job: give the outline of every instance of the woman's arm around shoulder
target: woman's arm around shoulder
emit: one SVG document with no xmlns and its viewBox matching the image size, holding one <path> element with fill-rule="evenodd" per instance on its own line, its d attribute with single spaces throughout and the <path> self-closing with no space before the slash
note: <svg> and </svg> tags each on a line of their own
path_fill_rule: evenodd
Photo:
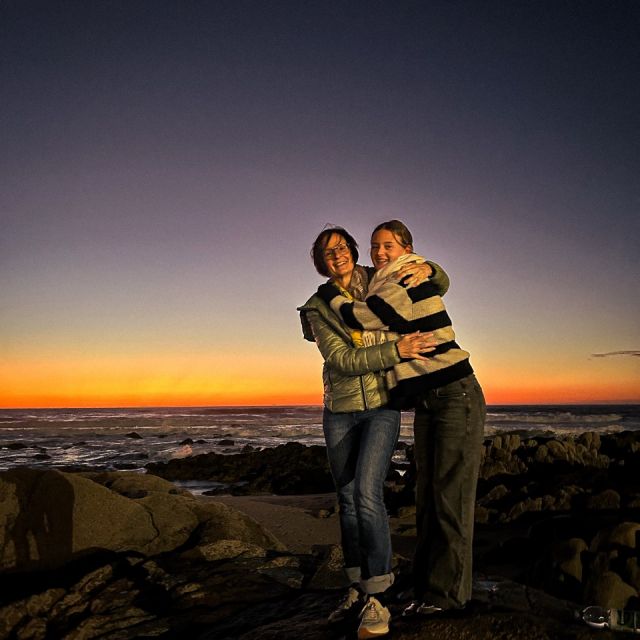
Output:
<svg viewBox="0 0 640 640">
<path fill-rule="evenodd" d="M 434 262 L 427 260 L 426 262 L 432 267 L 433 272 L 429 280 L 436 289 L 439 295 L 442 296 L 448 291 L 450 284 L 450 280 L 447 273 L 445 271 L 440 265 Z"/>
</svg>

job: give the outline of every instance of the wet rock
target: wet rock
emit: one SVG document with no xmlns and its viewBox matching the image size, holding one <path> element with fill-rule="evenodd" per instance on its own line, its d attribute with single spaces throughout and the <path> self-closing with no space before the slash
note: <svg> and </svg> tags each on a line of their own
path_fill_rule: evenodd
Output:
<svg viewBox="0 0 640 640">
<path fill-rule="evenodd" d="M 312 493 L 325 493 L 335 490 L 328 467 L 325 448 L 318 446 L 306 447 L 298 443 L 289 443 L 278 447 L 229 455 L 210 453 L 194 456 L 188 459 L 171 460 L 165 463 L 152 463 L 147 465 L 148 471 L 161 477 L 172 480 L 203 480 L 219 482 L 231 485 L 234 493 L 274 493 L 284 495 Z"/>
</svg>

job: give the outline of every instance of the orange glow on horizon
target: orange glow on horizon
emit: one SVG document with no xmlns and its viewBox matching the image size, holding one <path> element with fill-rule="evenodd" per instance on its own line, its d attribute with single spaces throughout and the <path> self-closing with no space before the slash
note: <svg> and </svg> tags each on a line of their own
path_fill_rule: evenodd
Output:
<svg viewBox="0 0 640 640">
<path fill-rule="evenodd" d="M 140 357 L 107 355 L 90 358 L 16 358 L 0 363 L 0 408 L 53 408 L 197 406 L 269 406 L 320 405 L 322 401 L 322 385 L 318 358 L 310 359 L 307 354 L 291 353 L 285 358 L 271 354 L 261 356 L 195 355 L 190 354 Z M 478 375 L 489 405 L 542 404 L 615 404 L 640 403 L 640 387 L 635 369 L 624 371 L 618 366 L 618 376 L 593 375 L 569 374 L 560 367 L 555 374 L 518 374 L 512 369 L 500 366 L 495 368 L 483 367 Z"/>
<path fill-rule="evenodd" d="M 239 390 L 232 392 L 215 391 L 196 393 L 170 393 L 166 391 L 129 393 L 123 390 L 113 393 L 48 393 L 21 395 L 3 394 L 0 398 L 0 408 L 9 409 L 34 408 L 69 408 L 164 407 L 233 406 L 271 406 L 322 405 L 322 390 L 305 390 L 295 391 L 289 389 L 278 392 Z M 529 387 L 498 388 L 485 384 L 485 393 L 488 405 L 605 404 L 640 404 L 640 396 L 631 389 L 614 388 L 597 390 L 570 386 L 552 389 L 542 389 Z"/>
<path fill-rule="evenodd" d="M 293 356 L 286 364 L 245 356 L 225 361 L 219 356 L 130 358 L 105 356 L 91 359 L 44 360 L 24 359 L 0 363 L 0 408 L 140 407 L 173 406 L 268 406 L 321 403 L 321 383 L 315 369 L 297 362 Z"/>
</svg>

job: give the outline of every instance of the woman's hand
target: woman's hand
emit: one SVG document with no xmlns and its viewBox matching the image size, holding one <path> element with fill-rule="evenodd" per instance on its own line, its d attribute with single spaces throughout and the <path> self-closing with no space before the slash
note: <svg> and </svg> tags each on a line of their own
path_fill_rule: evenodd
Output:
<svg viewBox="0 0 640 640">
<path fill-rule="evenodd" d="M 396 343 L 399 355 L 404 358 L 423 360 L 428 360 L 420 354 L 433 351 L 438 343 L 432 338 L 434 333 L 424 333 L 416 332 L 414 333 L 405 335 L 400 338 Z"/>
<path fill-rule="evenodd" d="M 406 288 L 411 288 L 421 284 L 427 280 L 433 273 L 433 270 L 429 264 L 425 262 L 425 263 L 416 264 L 416 263 L 405 265 L 398 271 L 397 276 L 400 282 L 405 278 L 407 278 L 406 283 Z"/>
</svg>

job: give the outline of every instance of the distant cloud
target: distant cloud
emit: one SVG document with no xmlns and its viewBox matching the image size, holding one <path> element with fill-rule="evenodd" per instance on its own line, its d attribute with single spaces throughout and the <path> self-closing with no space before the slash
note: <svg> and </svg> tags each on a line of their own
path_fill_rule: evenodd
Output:
<svg viewBox="0 0 640 640">
<path fill-rule="evenodd" d="M 625 350 L 621 351 L 616 351 L 603 353 L 599 353 L 591 354 L 592 357 L 599 357 L 597 358 L 616 356 L 623 356 L 640 357 L 640 350 Z"/>
</svg>

